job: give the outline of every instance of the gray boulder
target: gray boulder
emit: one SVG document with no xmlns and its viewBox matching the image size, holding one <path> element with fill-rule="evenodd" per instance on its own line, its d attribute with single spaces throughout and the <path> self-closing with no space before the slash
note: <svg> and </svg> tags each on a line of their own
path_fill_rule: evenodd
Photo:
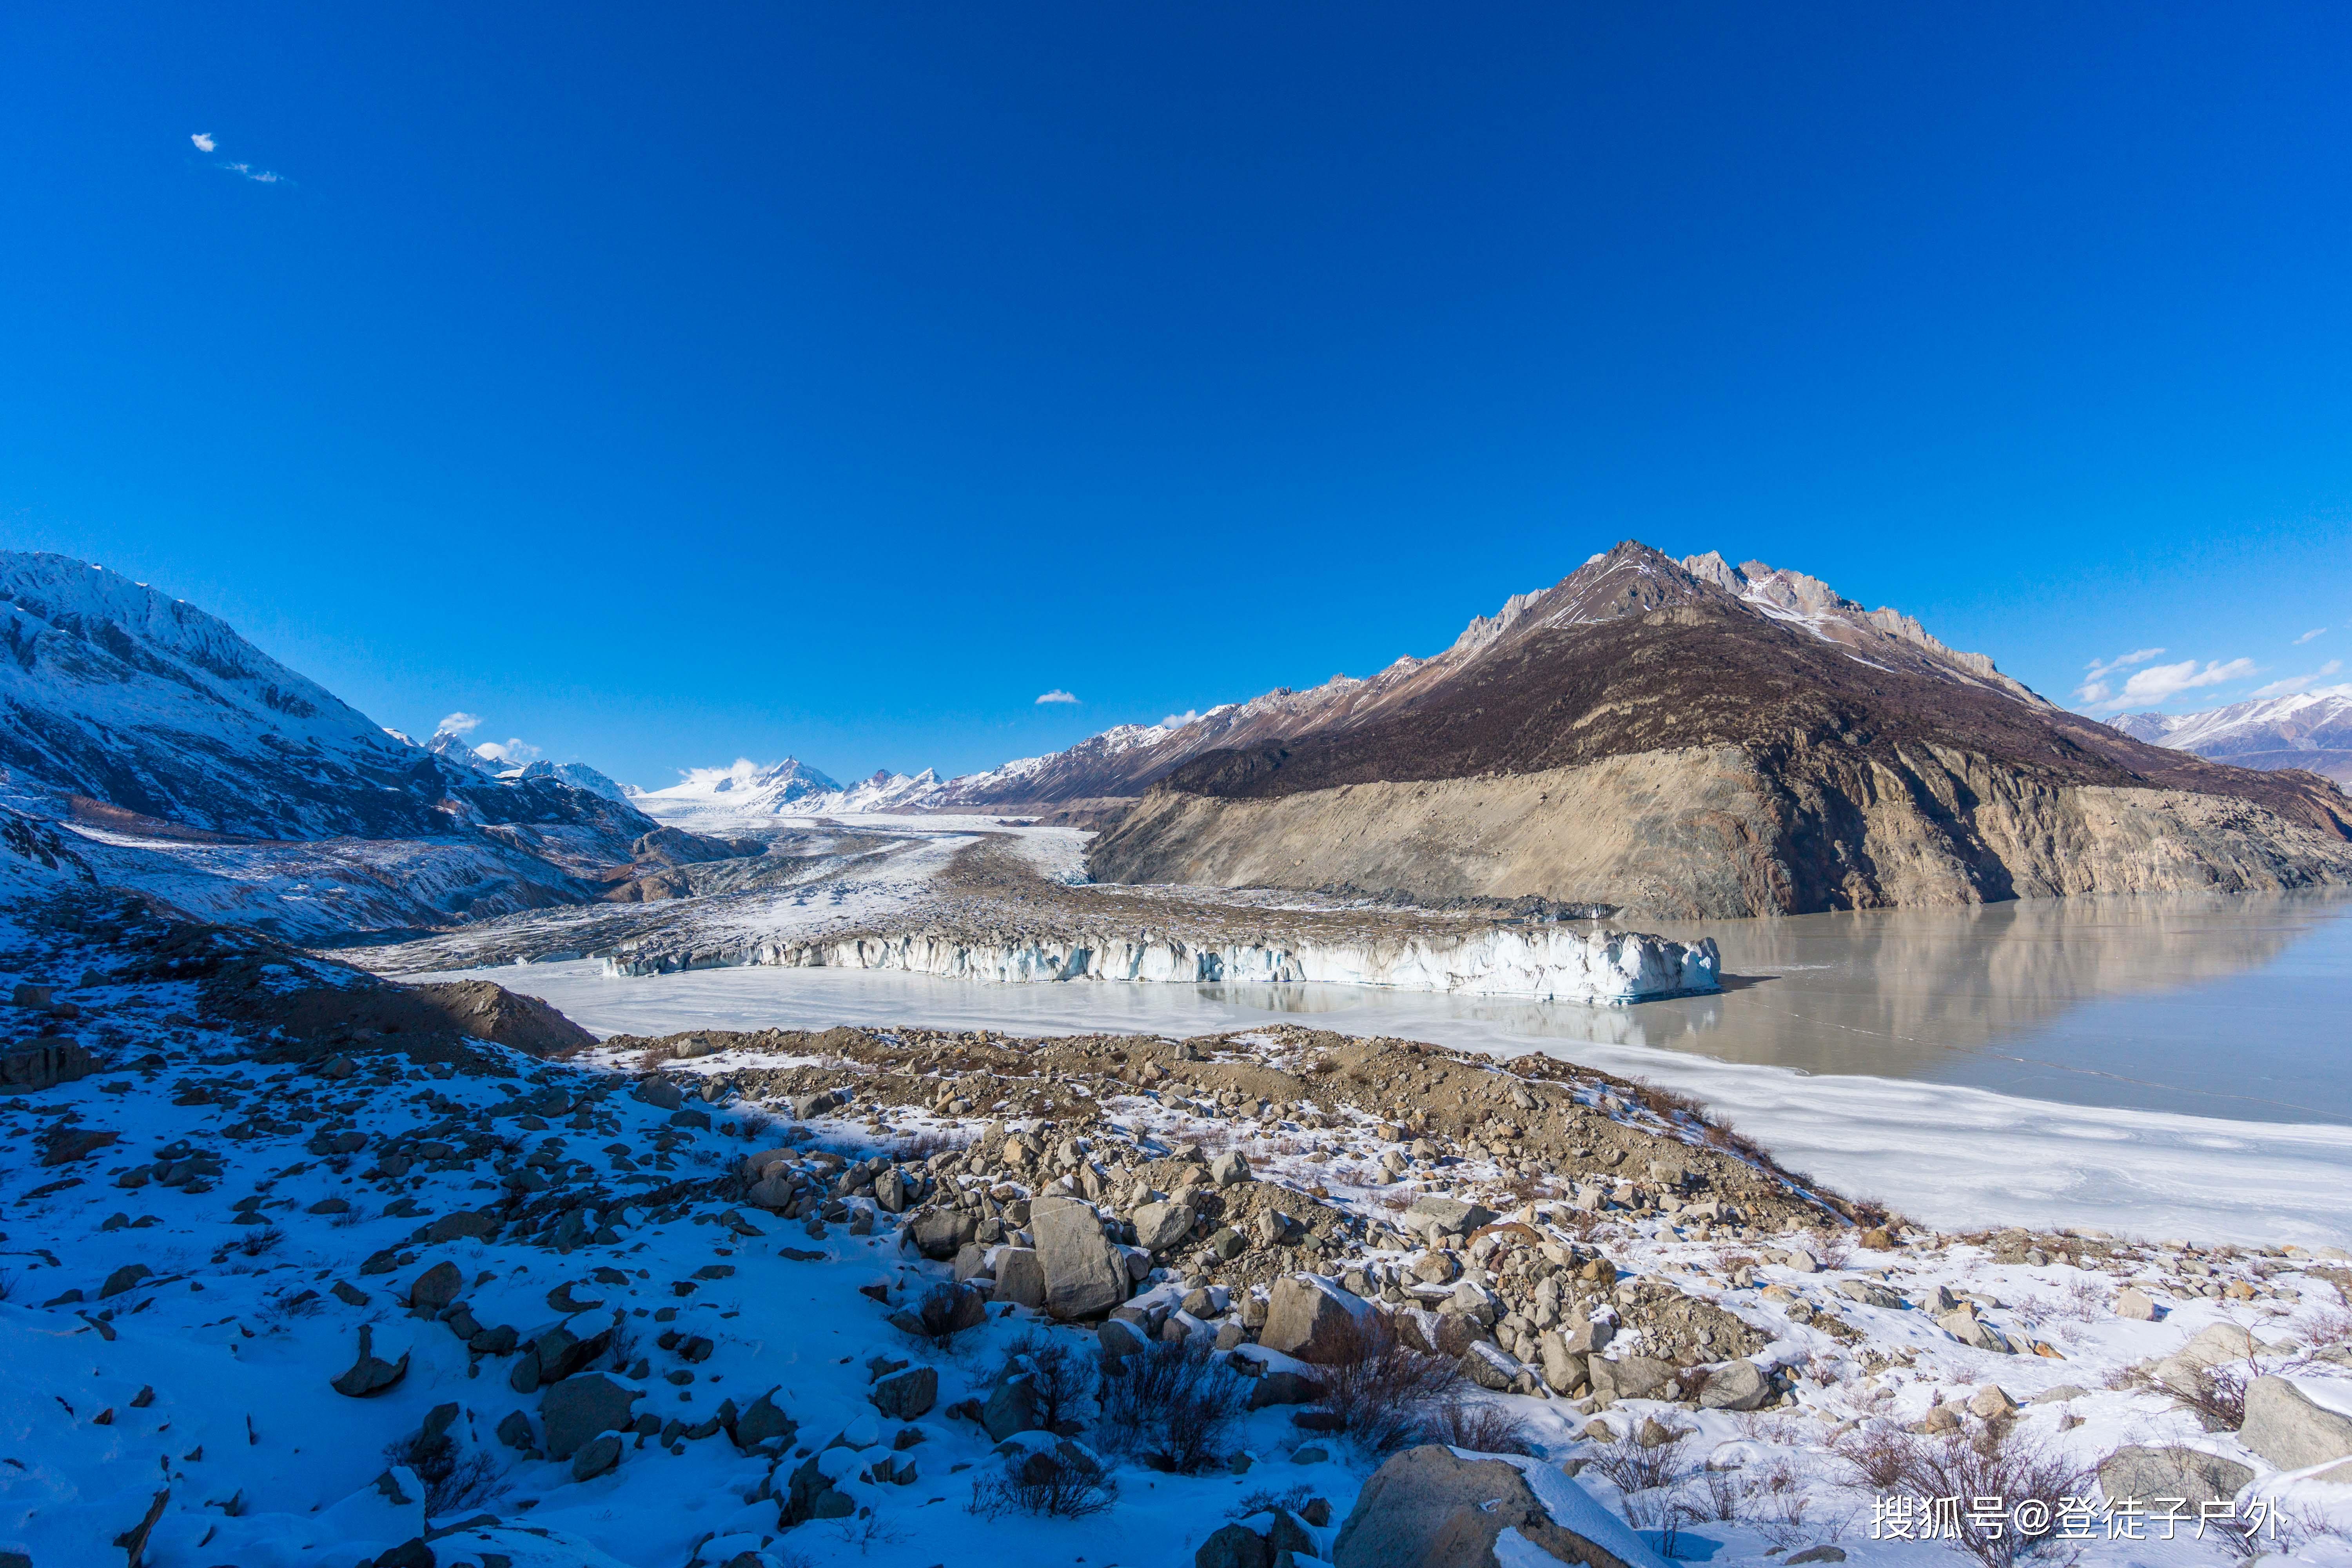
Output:
<svg viewBox="0 0 2352 1568">
<path fill-rule="evenodd" d="M 373 1327 L 363 1324 L 359 1327 L 356 1358 L 352 1367 L 330 1382 L 335 1391 L 352 1398 L 375 1397 L 397 1386 L 404 1379 L 409 1368 L 410 1354 L 404 1350 L 396 1363 L 388 1363 L 373 1355 Z"/>
<path fill-rule="evenodd" d="M 2297 1469 L 2352 1456 L 2352 1418 L 2315 1405 L 2287 1379 L 2268 1374 L 2254 1380 L 2246 1389 L 2245 1418 L 2238 1437 L 2247 1447 L 2282 1469 Z"/>
<path fill-rule="evenodd" d="M 1429 1445 L 1391 1457 L 1366 1484 L 1337 1538 L 1331 1559 L 1339 1568 L 1497 1568 L 1496 1539 L 1507 1530 L 1514 1531 L 1541 1555 L 1591 1568 L 1664 1568 L 1660 1559 L 1570 1479 L 1555 1472 L 1544 1478 L 1546 1503 L 1517 1466 L 1499 1458 L 1464 1459 L 1444 1446 Z M 1514 1551 L 1511 1561 L 1524 1563 L 1530 1554 Z"/>
<path fill-rule="evenodd" d="M 1195 1552 L 1194 1568 L 1271 1568 L 1271 1552 L 1266 1539 L 1237 1521 L 1222 1526 L 1210 1535 Z"/>
<path fill-rule="evenodd" d="M 572 1376 L 551 1385 L 541 1397 L 539 1422 L 548 1453 L 556 1459 L 571 1458 L 599 1434 L 628 1428 L 633 1421 L 631 1405 L 638 1394 L 599 1373 Z"/>
<path fill-rule="evenodd" d="M 1466 1379 L 1477 1386 L 1495 1392 L 1510 1392 L 1528 1370 L 1523 1364 L 1491 1342 L 1473 1343 L 1459 1358 L 1457 1366 Z"/>
<path fill-rule="evenodd" d="M 1656 1358 L 1629 1354 L 1614 1361 L 1594 1356 L 1588 1361 L 1588 1371 L 1596 1396 L 1605 1401 L 1652 1397 L 1673 1384 L 1678 1369 L 1673 1364 Z"/>
<path fill-rule="evenodd" d="M 1498 1216 L 1496 1212 L 1476 1204 L 1450 1198 L 1424 1196 L 1416 1200 L 1405 1213 L 1406 1223 L 1423 1230 L 1433 1229 L 1452 1233 L 1466 1233 L 1493 1224 Z"/>
<path fill-rule="evenodd" d="M 622 1439 L 609 1431 L 587 1442 L 574 1455 L 571 1469 L 572 1479 L 576 1482 L 588 1480 L 617 1468 L 624 1453 Z"/>
<path fill-rule="evenodd" d="M 1754 1363 L 1741 1358 L 1713 1370 L 1697 1400 L 1703 1408 L 1750 1412 L 1759 1407 L 1772 1392 L 1767 1376 Z"/>
<path fill-rule="evenodd" d="M 1018 1433 L 1042 1428 L 1036 1398 L 1026 1375 L 1014 1373 L 1000 1382 L 982 1408 L 981 1421 L 992 1441 L 1001 1443 Z"/>
<path fill-rule="evenodd" d="M 797 1433 L 797 1423 L 773 1402 L 773 1389 L 762 1394 L 735 1417 L 730 1436 L 738 1447 L 748 1451 L 775 1438 L 788 1443 Z"/>
<path fill-rule="evenodd" d="M 676 1111 L 683 1106 L 683 1097 L 677 1086 L 657 1076 L 641 1079 L 632 1096 L 641 1102 L 667 1111 Z"/>
<path fill-rule="evenodd" d="M 1208 1167 L 1210 1177 L 1220 1187 L 1231 1186 L 1252 1181 L 1253 1175 L 1245 1156 L 1240 1151 L 1230 1151 L 1213 1159 Z"/>
<path fill-rule="evenodd" d="M 1097 1316 L 1126 1300 L 1129 1278 L 1123 1255 L 1104 1236 L 1095 1210 L 1079 1199 L 1045 1198 L 1033 1203 L 1029 1226 L 1045 1279 L 1045 1307 L 1053 1317 L 1066 1321 Z"/>
<path fill-rule="evenodd" d="M 939 1384 L 937 1370 L 929 1366 L 916 1366 L 883 1378 L 869 1391 L 869 1397 L 882 1415 L 899 1421 L 915 1421 L 929 1412 L 936 1402 Z"/>
<path fill-rule="evenodd" d="M 1180 1244 L 1191 1232 L 1195 1218 L 1188 1206 L 1173 1203 L 1150 1203 L 1139 1206 L 1133 1215 L 1138 1245 L 1155 1254 Z"/>
<path fill-rule="evenodd" d="M 2098 1475 L 2102 1492 L 2111 1502 L 2132 1499 L 2146 1503 L 2155 1499 L 2185 1499 L 2192 1510 L 2201 1504 L 2230 1500 L 2255 1477 L 2252 1468 L 2224 1458 L 2180 1447 L 2119 1447 L 2098 1464 Z"/>
<path fill-rule="evenodd" d="M 1328 1281 L 1311 1275 L 1291 1275 L 1275 1282 L 1258 1342 L 1265 1347 L 1310 1363 L 1333 1364 L 1344 1360 L 1358 1345 L 1363 1322 L 1373 1309 L 1366 1302 Z"/>
<path fill-rule="evenodd" d="M 1587 1358 L 1570 1350 L 1566 1337 L 1555 1331 L 1544 1332 L 1539 1339 L 1543 1379 L 1555 1393 L 1566 1394 L 1588 1381 Z"/>
<path fill-rule="evenodd" d="M 455 1263 L 445 1260 L 433 1265 L 410 1284 L 407 1303 L 413 1308 L 437 1311 L 456 1300 L 463 1285 L 463 1275 Z"/>
<path fill-rule="evenodd" d="M 908 1229 L 913 1242 L 923 1256 L 933 1260 L 947 1261 L 955 1258 L 962 1246 L 973 1240 L 977 1230 L 977 1220 L 973 1215 L 951 1209 L 940 1209 L 919 1215 Z"/>
<path fill-rule="evenodd" d="M 1046 1300 L 1045 1277 L 1036 1251 L 1031 1248 L 1005 1247 L 997 1252 L 994 1300 L 1034 1309 L 1044 1307 Z"/>
</svg>

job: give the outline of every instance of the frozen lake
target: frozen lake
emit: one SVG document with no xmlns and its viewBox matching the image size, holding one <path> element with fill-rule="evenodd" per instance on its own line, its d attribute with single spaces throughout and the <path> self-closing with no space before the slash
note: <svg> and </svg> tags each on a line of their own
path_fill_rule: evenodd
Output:
<svg viewBox="0 0 2352 1568">
<path fill-rule="evenodd" d="M 2352 1234 L 2343 1194 L 2352 1187 L 2352 899 L 2058 900 L 1954 910 L 1827 915 L 1669 930 L 1717 938 L 1730 981 L 1726 994 L 1609 1009 L 1339 987 L 968 984 L 885 973 L 744 968 L 608 980 L 592 962 L 472 971 L 549 1001 L 597 1034 L 919 1023 L 1039 1035 L 1113 1030 L 1192 1035 L 1285 1018 L 1345 1032 L 1400 1036 L 1508 1054 L 1535 1048 L 1699 1095 L 1797 1168 L 1941 1226 L 2005 1222 L 2095 1225 L 2148 1236 L 2345 1243 Z"/>
</svg>

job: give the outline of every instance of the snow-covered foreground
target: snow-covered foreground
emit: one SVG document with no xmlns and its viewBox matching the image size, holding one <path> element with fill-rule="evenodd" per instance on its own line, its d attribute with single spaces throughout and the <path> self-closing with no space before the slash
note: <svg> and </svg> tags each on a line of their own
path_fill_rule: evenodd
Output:
<svg viewBox="0 0 2352 1568">
<path fill-rule="evenodd" d="M 1643 1109 L 1623 1086 L 1267 1027 L 1216 1040 L 1024 1047 L 915 1032 L 694 1038 L 677 1031 L 562 1062 L 341 1025 L 349 1053 L 286 1045 L 328 994 L 367 997 L 362 976 L 162 921 L 118 947 L 66 937 L 135 919 L 87 910 L 9 937 L 0 983 L 60 985 L 70 1012 L 29 996 L 18 1016 L 78 1038 L 101 1070 L 0 1100 L 0 1193 L 8 1256 L 0 1321 L 0 1549 L 37 1565 L 791 1568 L 799 1563 L 1071 1562 L 1136 1568 L 1265 1561 L 1202 1550 L 1234 1525 L 1349 1568 L 1396 1560 L 1340 1545 L 1383 1456 L 1352 1427 L 1317 1424 L 1330 1364 L 1264 1310 L 1286 1290 L 1360 1318 L 1378 1301 L 1476 1371 L 1451 1399 L 1482 1449 L 1507 1442 L 1545 1513 L 1638 1568 L 1681 1561 L 1916 1563 L 1917 1541 L 1880 1540 L 1891 1491 L 1856 1470 L 1871 1434 L 1958 1430 L 2060 1465 L 2095 1563 L 2227 1563 L 2221 1539 L 2112 1534 L 2091 1472 L 2122 1447 L 2162 1444 L 2221 1463 L 2231 1512 L 2278 1505 L 2305 1561 L 2342 1564 L 2352 1496 L 2329 1458 L 2275 1458 L 2200 1424 L 2146 1377 L 2194 1377 L 2184 1348 L 2231 1343 L 2326 1411 L 2352 1405 L 2342 1253 L 2116 1246 L 2047 1233 L 1970 1237 L 1864 1233 L 1680 1113 Z M 1250 1362 L 1258 1408 L 1234 1413 L 1191 1474 L 1160 1468 L 1092 1392 L 1096 1353 L 1156 1331 Z M 1080 1322 L 1024 1306 L 1014 1254 L 1046 1258 L 1048 1214 L 1122 1274 Z M 1038 1450 L 1105 1468 L 1117 1497 L 1083 1518 L 997 1507 L 995 1485 Z M 997 1300 L 949 1343 L 904 1327 L 931 1289 L 965 1275 Z M 1056 1346 L 1084 1373 L 1064 1439 L 1038 1430 L 1030 1388 Z M 1532 1526 L 1457 1562 L 1556 1568 Z M 1204 1238 L 1187 1205 L 1259 1219 Z"/>
<path fill-rule="evenodd" d="M 725 968 L 653 977 L 614 977 L 584 962 L 468 972 L 545 999 L 599 1035 L 701 1027 L 748 1029 L 909 1021 L 1045 1035 L 1105 1030 L 1184 1035 L 1292 1017 L 1343 1032 L 1400 1036 L 1507 1055 L 1536 1049 L 1694 1094 L 1796 1167 L 1842 1191 L 1867 1194 L 1931 1225 L 2083 1224 L 2156 1237 L 2352 1243 L 2352 1215 L 2342 1197 L 2352 1165 L 2352 1128 L 2246 1121 L 2069 1105 L 1935 1083 L 1852 1075 L 1811 1075 L 1623 1044 L 1613 1010 L 1548 1009 L 1542 1034 L 1517 1009 L 1496 1013 L 1445 999 L 1317 987 L 1210 989 L 1176 986 L 960 986 L 895 974 L 803 969 Z M 1562 1038 L 1581 1021 L 1591 1039 Z"/>
</svg>

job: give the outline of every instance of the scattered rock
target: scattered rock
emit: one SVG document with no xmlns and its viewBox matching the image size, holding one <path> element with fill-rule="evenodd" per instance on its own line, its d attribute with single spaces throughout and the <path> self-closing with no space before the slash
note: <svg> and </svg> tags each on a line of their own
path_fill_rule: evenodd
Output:
<svg viewBox="0 0 2352 1568">
<path fill-rule="evenodd" d="M 555 1384 L 541 1397 L 540 1424 L 548 1455 L 558 1459 L 571 1458 L 599 1434 L 628 1428 L 632 1423 L 632 1405 L 639 1394 L 600 1373 L 576 1375 Z"/>
<path fill-rule="evenodd" d="M 936 1402 L 939 1384 L 937 1370 L 929 1366 L 918 1366 L 887 1376 L 878 1381 L 869 1392 L 869 1397 L 882 1415 L 903 1422 L 913 1422 L 928 1413 Z"/>
<path fill-rule="evenodd" d="M 387 1363 L 373 1355 L 373 1326 L 362 1324 L 358 1330 L 357 1355 L 352 1367 L 330 1382 L 336 1392 L 353 1398 L 375 1397 L 397 1386 L 408 1373 L 410 1356 L 404 1350 L 396 1363 Z"/>
<path fill-rule="evenodd" d="M 2202 1504 L 2231 1499 L 2255 1477 L 2252 1468 L 2224 1458 L 2178 1446 L 2119 1447 L 2101 1461 L 2097 1468 L 2102 1493 L 2111 1500 L 2184 1498 L 2191 1510 Z"/>
<path fill-rule="evenodd" d="M 2297 1469 L 2352 1456 L 2352 1418 L 2316 1405 L 2286 1378 L 2268 1374 L 2254 1380 L 2246 1389 L 2244 1423 L 2238 1436 L 2246 1447 L 2283 1469 Z"/>
</svg>

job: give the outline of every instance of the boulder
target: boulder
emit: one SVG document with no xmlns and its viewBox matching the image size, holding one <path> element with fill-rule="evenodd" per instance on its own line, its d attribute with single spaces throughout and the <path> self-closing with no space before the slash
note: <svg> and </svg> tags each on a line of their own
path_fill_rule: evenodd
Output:
<svg viewBox="0 0 2352 1568">
<path fill-rule="evenodd" d="M 1638 1355 L 1627 1355 L 1612 1361 L 1595 1356 L 1588 1360 L 1588 1372 L 1596 1396 L 1603 1400 L 1615 1400 L 1654 1397 L 1672 1384 L 1678 1370 L 1675 1365 L 1660 1359 Z"/>
<path fill-rule="evenodd" d="M 599 1434 L 628 1428 L 633 1421 L 631 1406 L 637 1394 L 599 1373 L 571 1377 L 554 1384 L 541 1397 L 540 1426 L 548 1453 L 556 1459 L 571 1458 Z"/>
<path fill-rule="evenodd" d="M 1465 1377 L 1477 1386 L 1497 1393 L 1510 1392 L 1528 1371 L 1525 1365 L 1489 1342 L 1472 1344 L 1460 1357 L 1457 1365 Z"/>
<path fill-rule="evenodd" d="M 995 1268 L 996 1287 L 992 1298 L 995 1301 L 1035 1309 L 1044 1307 L 1046 1300 L 1045 1277 L 1035 1249 L 1007 1247 L 997 1250 Z"/>
<path fill-rule="evenodd" d="M 1713 1370 L 1697 1399 L 1702 1408 L 1749 1412 L 1759 1407 L 1772 1393 L 1766 1373 L 1752 1362 L 1740 1358 Z"/>
<path fill-rule="evenodd" d="M 1127 1321 L 1114 1318 L 1107 1320 L 1097 1329 L 1099 1352 L 1106 1359 L 1116 1360 L 1145 1349 L 1150 1342 L 1140 1326 Z"/>
<path fill-rule="evenodd" d="M 126 1292 L 153 1276 L 149 1267 L 142 1263 L 131 1263 L 122 1266 L 110 1273 L 100 1288 L 99 1296 L 101 1300 Z"/>
<path fill-rule="evenodd" d="M 1253 1410 L 1277 1405 L 1296 1405 L 1310 1403 L 1319 1395 L 1320 1390 L 1315 1383 L 1300 1373 L 1280 1369 L 1266 1372 L 1256 1379 L 1246 1406 Z"/>
<path fill-rule="evenodd" d="M 585 1444 L 575 1453 L 571 1468 L 572 1479 L 576 1482 L 583 1482 L 604 1474 L 617 1468 L 623 1456 L 623 1444 L 620 1436 L 608 1432 L 595 1437 Z"/>
<path fill-rule="evenodd" d="M 1195 1552 L 1194 1568 L 1270 1568 L 1272 1556 L 1266 1539 L 1239 1522 L 1230 1522 L 1214 1531 Z"/>
<path fill-rule="evenodd" d="M 499 1223 L 489 1215 L 477 1211 L 459 1210 L 436 1217 L 425 1229 L 422 1239 L 426 1246 L 438 1245 L 458 1239 L 480 1239 L 488 1237 L 496 1232 Z"/>
<path fill-rule="evenodd" d="M 409 1353 L 404 1350 L 396 1363 L 387 1363 L 373 1355 L 373 1327 L 362 1323 L 358 1330 L 357 1352 L 353 1366 L 330 1382 L 336 1392 L 353 1398 L 375 1397 L 394 1388 L 404 1378 L 409 1367 Z"/>
<path fill-rule="evenodd" d="M 1566 1337 L 1557 1331 L 1546 1331 L 1538 1339 L 1544 1380 L 1554 1392 L 1564 1394 L 1570 1394 L 1578 1386 L 1589 1381 L 1586 1358 L 1569 1350 Z"/>
<path fill-rule="evenodd" d="M 2315 1404 L 2289 1380 L 2271 1374 L 2255 1379 L 2246 1389 L 2244 1422 L 2238 1436 L 2246 1447 L 2283 1469 L 2298 1469 L 2352 1456 L 2352 1418 Z"/>
<path fill-rule="evenodd" d="M 2202 1504 L 2231 1500 L 2255 1477 L 2252 1468 L 2227 1458 L 2181 1447 L 2119 1447 L 2101 1461 L 2097 1470 L 2102 1493 L 2111 1501 L 2136 1500 L 2145 1504 L 2156 1499 L 2184 1499 L 2191 1511 Z"/>
<path fill-rule="evenodd" d="M 1505 1458 L 1464 1458 L 1446 1447 L 1432 1444 L 1392 1456 L 1367 1482 L 1338 1536 L 1331 1558 L 1338 1568 L 1493 1568 L 1505 1562 L 1517 1568 L 1551 1559 L 1594 1568 L 1664 1568 L 1660 1558 L 1568 1477 L 1543 1466 L 1528 1472 Z M 1507 1531 L 1518 1537 L 1498 1550 L 1498 1539 Z"/>
<path fill-rule="evenodd" d="M 1229 1187 L 1251 1181 L 1254 1176 L 1245 1156 L 1240 1151 L 1230 1151 L 1218 1156 L 1210 1162 L 1208 1171 L 1212 1181 L 1220 1187 Z"/>
<path fill-rule="evenodd" d="M 1016 1373 L 1004 1378 L 992 1393 L 982 1412 L 981 1421 L 992 1441 L 1000 1443 L 1019 1433 L 1042 1428 L 1034 1393 L 1026 1375 Z"/>
<path fill-rule="evenodd" d="M 1188 1206 L 1171 1202 L 1144 1204 L 1133 1215 L 1137 1244 L 1150 1251 L 1159 1253 L 1181 1243 L 1191 1232 L 1195 1217 Z"/>
<path fill-rule="evenodd" d="M 666 1111 L 676 1111 L 683 1106 L 683 1095 L 677 1086 L 657 1076 L 651 1076 L 640 1081 L 634 1092 L 634 1098 L 641 1102 Z"/>
<path fill-rule="evenodd" d="M 2118 1294 L 2115 1306 L 2116 1316 L 2132 1321 L 2153 1321 L 2158 1318 L 2158 1309 L 2154 1300 L 2137 1288 L 2127 1288 Z"/>
<path fill-rule="evenodd" d="M 869 1397 L 882 1415 L 903 1422 L 915 1421 L 929 1412 L 936 1402 L 939 1384 L 937 1370 L 928 1366 L 918 1366 L 881 1378 L 869 1392 Z"/>
<path fill-rule="evenodd" d="M 2152 1371 L 2155 1381 L 2176 1393 L 2193 1394 L 2199 1389 L 2200 1373 L 2230 1363 L 2250 1361 L 2257 1349 L 2250 1331 L 2236 1324 L 2222 1322 L 2210 1324 L 2186 1342 L 2179 1350 L 2162 1359 Z"/>
<path fill-rule="evenodd" d="M 455 1263 L 446 1260 L 434 1265 L 410 1284 L 407 1294 L 407 1303 L 413 1308 L 436 1312 L 456 1300 L 463 1285 L 463 1275 Z"/>
<path fill-rule="evenodd" d="M 971 1214 L 952 1209 L 939 1209 L 919 1215 L 908 1228 L 916 1247 L 926 1258 L 939 1261 L 953 1259 L 961 1247 L 974 1238 L 977 1229 L 977 1218 Z"/>
<path fill-rule="evenodd" d="M 1275 1282 L 1258 1342 L 1266 1348 L 1310 1363 L 1333 1364 L 1344 1360 L 1357 1346 L 1364 1322 L 1373 1309 L 1362 1300 L 1318 1276 L 1289 1275 Z"/>
<path fill-rule="evenodd" d="M 1423 1196 L 1412 1204 L 1404 1215 L 1405 1223 L 1416 1229 L 1465 1234 L 1493 1223 L 1499 1216 L 1493 1211 L 1475 1203 L 1436 1196 Z"/>
<path fill-rule="evenodd" d="M 1977 1349 L 2002 1354 L 2013 1353 L 2013 1348 L 2006 1336 L 1998 1328 L 1977 1318 L 1968 1307 L 1962 1307 L 1937 1319 L 1938 1325 L 1961 1342 Z"/>
<path fill-rule="evenodd" d="M 749 1451 L 773 1439 L 782 1439 L 787 1443 L 797 1434 L 797 1423 L 773 1402 L 773 1389 L 763 1394 L 734 1417 L 730 1426 L 730 1436 L 739 1447 Z"/>
<path fill-rule="evenodd" d="M 2017 1403 L 2000 1385 L 1990 1384 L 1982 1387 L 1966 1403 L 1969 1413 L 1981 1420 L 1990 1421 L 2013 1416 L 2020 1407 Z"/>
<path fill-rule="evenodd" d="M 1045 1307 L 1055 1318 L 1066 1321 L 1097 1316 L 1127 1300 L 1129 1278 L 1123 1255 L 1104 1236 L 1095 1210 L 1085 1202 L 1069 1198 L 1043 1198 L 1033 1203 L 1029 1226 L 1045 1281 Z"/>
</svg>

